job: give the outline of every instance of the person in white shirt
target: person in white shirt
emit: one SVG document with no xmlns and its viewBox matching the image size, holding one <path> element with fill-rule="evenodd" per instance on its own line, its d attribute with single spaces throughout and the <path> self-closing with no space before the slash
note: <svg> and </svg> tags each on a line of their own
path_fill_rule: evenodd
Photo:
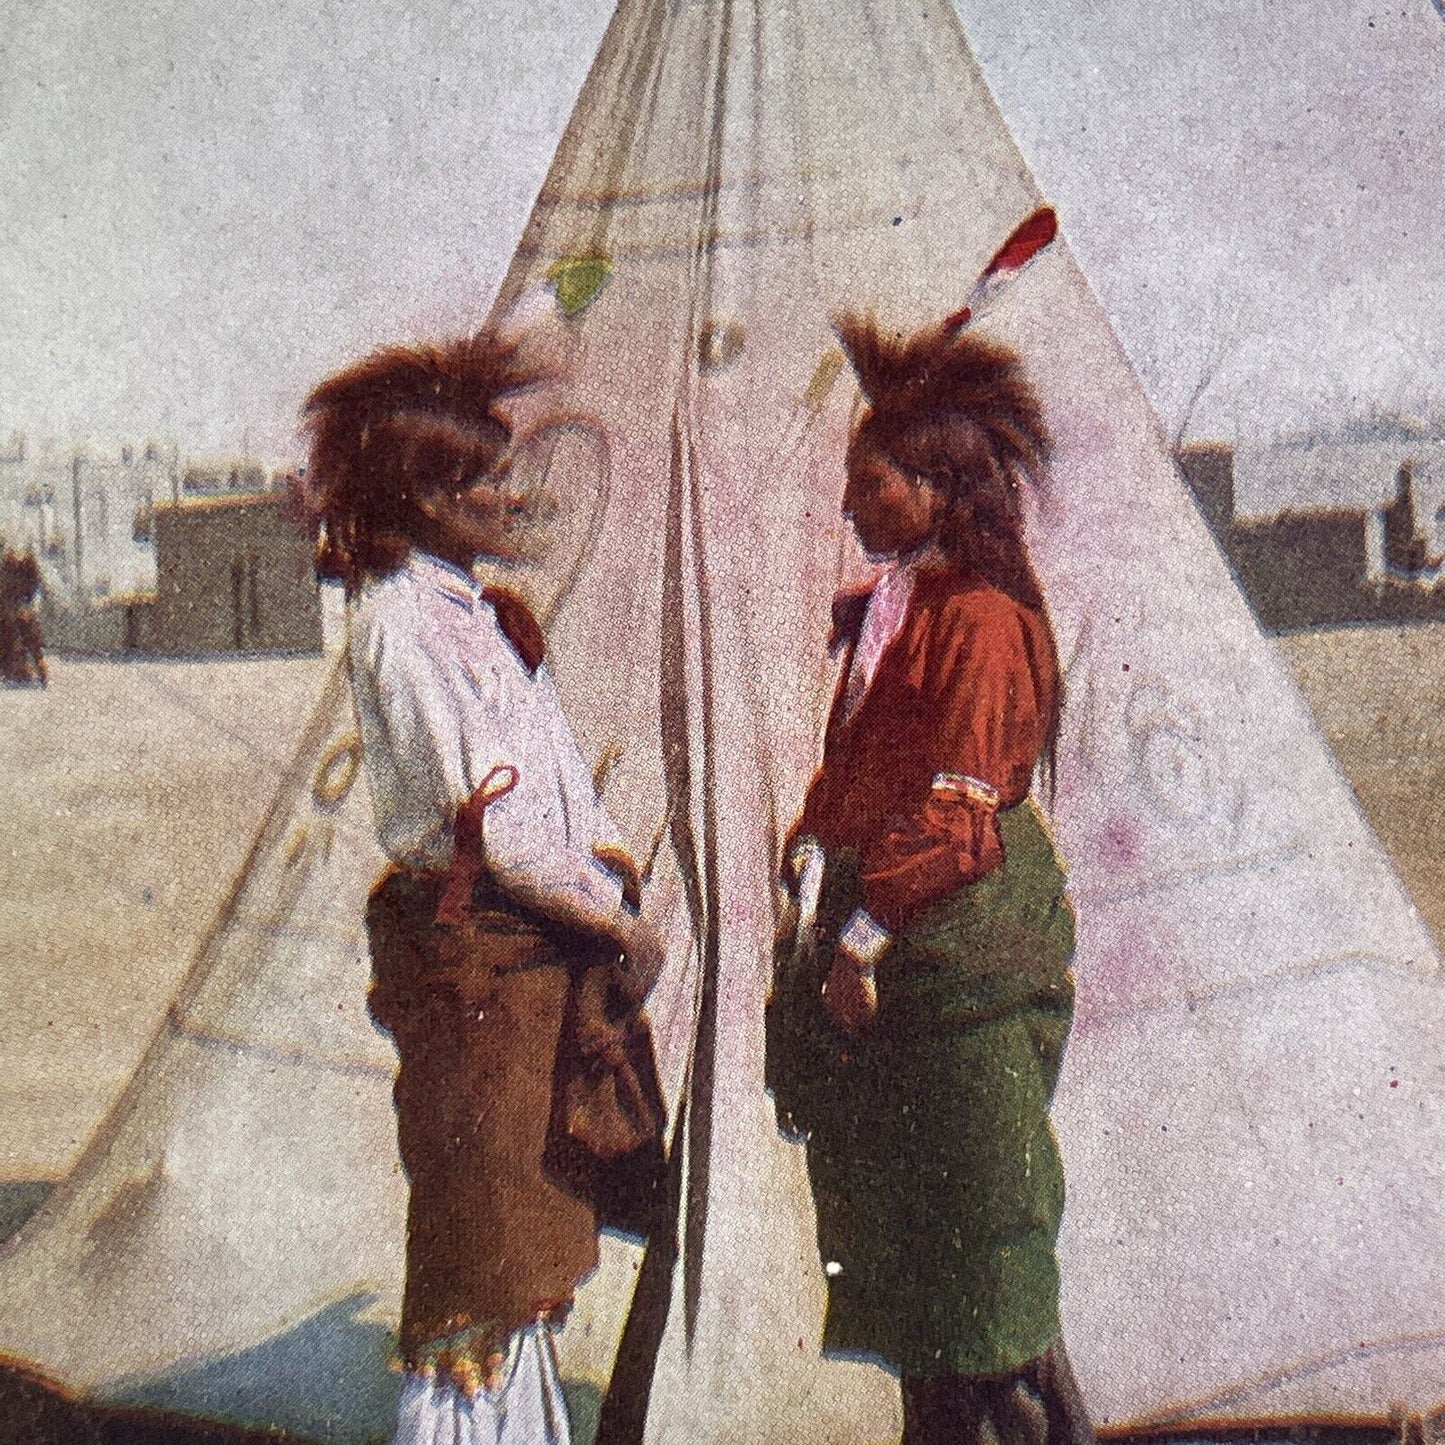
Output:
<svg viewBox="0 0 1445 1445">
<path fill-rule="evenodd" d="M 614 969 L 634 1010 L 662 964 L 662 935 L 640 909 L 639 881 L 597 796 L 545 665 L 541 630 L 516 596 L 480 587 L 471 570 L 481 558 L 522 561 L 546 544 L 540 509 L 508 488 L 506 399 L 538 380 L 515 343 L 488 332 L 438 345 L 387 348 L 320 384 L 306 403 L 310 455 L 301 495 L 320 531 L 317 571 L 345 582 L 348 599 L 348 659 L 379 838 L 393 865 L 370 895 L 367 918 L 373 965 L 370 1011 L 395 1040 L 400 1061 L 395 1091 L 400 1151 L 411 1187 L 399 1356 L 405 1375 L 397 1444 L 485 1435 L 500 1445 L 567 1445 L 569 1426 L 553 1350 L 552 1328 L 597 1260 L 597 1205 L 544 1161 L 557 1127 L 553 1077 L 575 1007 L 574 984 L 590 968 Z"/>
</svg>

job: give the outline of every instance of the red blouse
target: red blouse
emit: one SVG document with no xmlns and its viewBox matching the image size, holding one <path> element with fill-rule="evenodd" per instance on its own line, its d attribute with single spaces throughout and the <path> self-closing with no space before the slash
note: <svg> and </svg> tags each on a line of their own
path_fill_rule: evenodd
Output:
<svg viewBox="0 0 1445 1445">
<path fill-rule="evenodd" d="M 810 786 L 795 836 L 814 835 L 825 848 L 855 848 L 860 856 L 864 906 L 877 921 L 895 933 L 920 911 L 1001 866 L 1003 858 L 996 811 L 1021 802 L 1029 790 L 1058 696 L 1058 670 L 1045 618 L 974 576 L 942 566 L 918 572 L 905 624 L 884 652 L 870 687 L 851 713 L 845 717 L 844 692 L 856 634 L 855 624 L 826 734 L 822 766 Z"/>
</svg>

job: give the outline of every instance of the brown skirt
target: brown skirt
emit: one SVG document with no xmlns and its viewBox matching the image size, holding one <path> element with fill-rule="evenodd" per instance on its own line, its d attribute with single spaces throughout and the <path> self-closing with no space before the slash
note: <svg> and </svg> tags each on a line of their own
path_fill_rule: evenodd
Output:
<svg viewBox="0 0 1445 1445">
<path fill-rule="evenodd" d="M 437 928 L 433 922 L 442 880 L 394 871 L 383 877 L 368 901 L 366 918 L 373 962 L 372 1015 L 394 1038 L 400 1059 L 394 1093 L 401 1158 L 410 1183 L 405 1284 L 399 1350 L 408 1365 L 422 1362 L 428 1347 L 464 1332 L 469 1352 L 498 1343 L 540 1314 L 570 1303 L 575 1287 L 598 1264 L 597 1223 L 592 1205 L 559 1187 L 542 1170 L 553 1100 L 554 1067 L 570 991 L 569 961 L 553 936 L 506 912 L 478 912 L 457 928 Z"/>
</svg>

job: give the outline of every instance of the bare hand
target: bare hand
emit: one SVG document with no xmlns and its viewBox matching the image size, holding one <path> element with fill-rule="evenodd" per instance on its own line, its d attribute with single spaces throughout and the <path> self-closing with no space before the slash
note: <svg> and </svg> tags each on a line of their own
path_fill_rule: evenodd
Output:
<svg viewBox="0 0 1445 1445">
<path fill-rule="evenodd" d="M 878 999 L 876 983 L 872 975 L 861 971 L 856 964 L 840 952 L 835 957 L 823 988 L 824 1005 L 830 1019 L 841 1032 L 851 1036 L 863 1033 L 874 1023 L 878 1013 Z"/>
</svg>

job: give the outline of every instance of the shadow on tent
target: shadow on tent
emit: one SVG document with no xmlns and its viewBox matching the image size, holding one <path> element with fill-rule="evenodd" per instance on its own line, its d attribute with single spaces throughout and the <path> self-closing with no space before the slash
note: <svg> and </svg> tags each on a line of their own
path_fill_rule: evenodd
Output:
<svg viewBox="0 0 1445 1445">
<path fill-rule="evenodd" d="M 160 1373 L 122 1380 L 105 1392 L 108 1401 L 129 1406 L 146 1406 L 282 1430 L 319 1442 L 357 1442 L 387 1439 L 395 1423 L 401 1379 L 387 1367 L 393 1337 L 382 1322 L 360 1318 L 375 1302 L 375 1295 L 359 1292 L 327 1306 L 285 1332 L 240 1352 L 179 1365 Z"/>
<path fill-rule="evenodd" d="M 41 1206 L 54 1188 L 54 1181 L 39 1179 L 15 1179 L 0 1181 L 0 1245 L 18 1231 Z"/>
<path fill-rule="evenodd" d="M 291 1445 L 384 1445 L 395 1425 L 401 1378 L 387 1367 L 393 1339 L 385 1324 L 363 1318 L 376 1296 L 358 1293 L 327 1306 L 297 1326 L 251 1349 L 120 1382 L 106 1391 L 105 1403 L 87 1407 L 50 1382 L 23 1367 L 0 1370 L 0 1445 L 253 1445 L 284 1440 Z M 602 1396 L 594 1385 L 570 1380 L 565 1386 L 573 1423 L 573 1445 L 592 1445 Z"/>
</svg>

